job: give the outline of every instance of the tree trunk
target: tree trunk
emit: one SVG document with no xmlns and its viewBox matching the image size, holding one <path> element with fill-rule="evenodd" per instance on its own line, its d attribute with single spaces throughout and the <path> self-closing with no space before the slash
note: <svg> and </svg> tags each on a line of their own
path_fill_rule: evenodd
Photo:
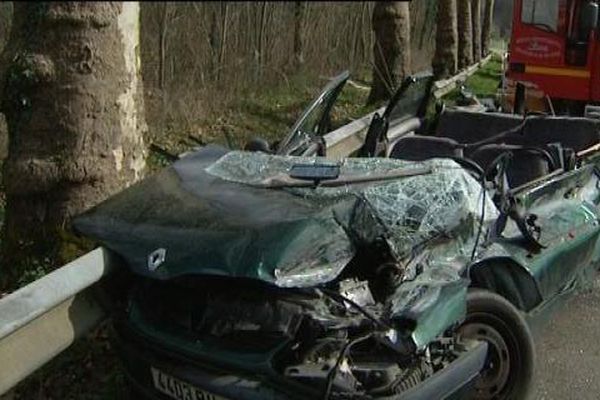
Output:
<svg viewBox="0 0 600 400">
<path fill-rule="evenodd" d="M 473 64 L 473 46 L 472 42 L 473 38 L 472 29 L 471 4 L 471 0 L 458 0 L 458 6 L 457 14 L 458 20 L 458 35 L 459 39 L 458 52 L 458 64 L 460 70 Z"/>
<path fill-rule="evenodd" d="M 482 33 L 482 55 L 487 56 L 490 52 L 490 45 L 492 29 L 494 9 L 494 0 L 485 0 L 485 6 L 483 18 Z"/>
<path fill-rule="evenodd" d="M 440 0 L 438 4 L 436 43 L 436 49 L 433 64 L 434 73 L 439 78 L 445 78 L 456 74 L 458 67 L 458 39 L 457 16 L 457 5 L 456 0 Z"/>
<path fill-rule="evenodd" d="M 220 43 L 219 52 L 217 72 L 216 78 L 219 83 L 221 80 L 221 72 L 224 66 L 225 51 L 227 42 L 228 27 L 229 11 L 228 2 L 222 2 L 221 5 L 222 16 L 221 29 L 221 39 Z"/>
<path fill-rule="evenodd" d="M 161 15 L 159 27 L 159 69 L 159 86 L 164 98 L 165 80 L 166 50 L 167 43 L 166 40 L 167 39 L 168 19 L 168 11 L 169 3 L 164 1 L 161 5 Z"/>
<path fill-rule="evenodd" d="M 372 14 L 373 2 L 365 2 L 366 6 L 365 7 L 363 16 L 361 20 L 361 53 L 363 57 L 362 60 L 366 62 L 371 59 L 371 52 L 373 37 L 372 32 L 369 21 L 370 20 L 369 16 Z"/>
<path fill-rule="evenodd" d="M 372 24 L 375 35 L 375 42 L 373 47 L 374 55 L 373 81 L 370 94 L 367 103 L 371 104 L 388 98 L 392 95 L 394 90 L 410 72 L 411 59 L 410 50 L 410 21 L 409 2 L 392 2 L 378 1 L 375 6 L 372 19 Z"/>
<path fill-rule="evenodd" d="M 9 154 L 4 165 L 3 178 L 7 199 L 3 246 L 4 262 L 0 265 L 19 265 L 29 256 L 50 258 L 51 262 L 58 262 L 74 253 L 69 228 L 69 219 L 142 178 L 145 167 L 145 151 L 143 134 L 146 129 L 143 110 L 143 101 L 138 50 L 139 44 L 139 2 L 92 3 L 80 2 L 16 3 L 11 37 L 2 57 L 5 70 L 1 71 L 3 90 L 1 94 L 0 111 L 6 115 L 9 132 Z"/>
<path fill-rule="evenodd" d="M 304 22 L 306 7 L 306 2 L 300 1 L 296 1 L 294 5 L 294 39 L 293 48 L 295 68 L 298 69 L 304 64 Z"/>
<path fill-rule="evenodd" d="M 256 83 L 262 76 L 263 71 L 264 53 L 264 37 L 266 20 L 267 2 L 262 1 L 259 11 L 258 22 L 256 29 L 257 31 L 257 36 L 255 52 L 255 63 L 256 61 L 255 79 Z"/>
<path fill-rule="evenodd" d="M 481 14 L 481 0 L 471 0 L 472 9 L 472 13 L 473 47 L 473 61 L 476 62 L 480 61 L 482 57 L 482 42 L 481 44 L 482 37 Z"/>
<path fill-rule="evenodd" d="M 220 42 L 219 32 L 217 18 L 217 10 L 218 4 L 206 3 L 212 7 L 210 18 L 209 42 L 210 48 L 210 67 L 211 79 L 215 81 L 217 76 L 217 71 L 219 67 L 218 61 L 219 51 L 221 45 Z"/>
</svg>

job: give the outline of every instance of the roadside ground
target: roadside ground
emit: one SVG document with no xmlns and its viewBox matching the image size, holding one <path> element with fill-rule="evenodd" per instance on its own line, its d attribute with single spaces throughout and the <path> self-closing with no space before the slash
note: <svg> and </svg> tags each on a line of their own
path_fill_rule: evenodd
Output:
<svg viewBox="0 0 600 400">
<path fill-rule="evenodd" d="M 600 274 L 595 280 L 591 288 L 580 293 L 570 299 L 554 313 L 539 335 L 535 338 L 537 350 L 537 373 L 535 389 L 530 400 L 565 400 L 569 399 L 588 400 L 598 400 L 600 396 Z"/>
</svg>

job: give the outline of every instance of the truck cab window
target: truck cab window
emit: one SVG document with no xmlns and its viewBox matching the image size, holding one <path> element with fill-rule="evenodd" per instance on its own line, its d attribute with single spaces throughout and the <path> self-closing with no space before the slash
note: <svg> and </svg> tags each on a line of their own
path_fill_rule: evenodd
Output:
<svg viewBox="0 0 600 400">
<path fill-rule="evenodd" d="M 522 13 L 522 22 L 526 24 L 530 24 L 548 31 L 555 32 L 558 30 L 559 11 L 559 0 L 523 0 Z"/>
</svg>

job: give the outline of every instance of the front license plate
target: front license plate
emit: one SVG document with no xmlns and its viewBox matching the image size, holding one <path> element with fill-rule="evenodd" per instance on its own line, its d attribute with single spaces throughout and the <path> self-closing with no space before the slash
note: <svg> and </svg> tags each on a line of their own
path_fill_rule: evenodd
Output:
<svg viewBox="0 0 600 400">
<path fill-rule="evenodd" d="M 177 400 L 228 400 L 223 397 L 215 395 L 195 387 L 190 384 L 173 377 L 155 368 L 151 368 L 151 371 L 155 388 L 161 392 Z"/>
</svg>

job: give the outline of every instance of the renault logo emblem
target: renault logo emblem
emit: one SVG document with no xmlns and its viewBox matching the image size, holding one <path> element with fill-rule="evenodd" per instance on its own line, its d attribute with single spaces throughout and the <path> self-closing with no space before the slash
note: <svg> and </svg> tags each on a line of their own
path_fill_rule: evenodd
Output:
<svg viewBox="0 0 600 400">
<path fill-rule="evenodd" d="M 163 264 L 166 258 L 166 249 L 162 248 L 160 248 L 149 254 L 147 264 L 149 270 L 153 272 L 154 271 L 161 265 Z"/>
</svg>

